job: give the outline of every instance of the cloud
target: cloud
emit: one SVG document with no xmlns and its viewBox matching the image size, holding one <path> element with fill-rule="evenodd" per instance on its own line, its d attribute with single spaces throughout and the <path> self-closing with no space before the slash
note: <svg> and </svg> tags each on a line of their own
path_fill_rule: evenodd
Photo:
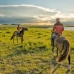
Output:
<svg viewBox="0 0 74 74">
<path fill-rule="evenodd" d="M 56 9 L 51 9 L 39 6 L 33 5 L 21 4 L 23 5 L 0 5 L 0 10 L 5 11 L 2 13 L 6 12 L 4 13 L 8 16 L 28 16 L 26 17 L 30 16 L 34 16 L 34 15 L 38 16 L 42 14 L 42 15 L 46 15 L 50 16 L 51 15 L 55 15 L 55 14 L 60 12 L 61 11 L 56 11 Z M 18 13 L 17 14 L 17 12 L 18 12 Z"/>
<path fill-rule="evenodd" d="M 17 18 L 22 18 L 20 19 L 25 18 L 24 21 L 25 23 L 26 21 L 25 22 L 26 18 L 28 21 L 27 22 L 31 21 L 32 19 L 32 23 L 34 21 L 40 20 L 47 21 L 51 21 L 52 22 L 53 21 L 54 22 L 57 17 L 61 18 L 62 23 L 63 22 L 72 21 L 74 20 L 74 13 L 62 13 L 62 12 L 55 9 L 51 9 L 40 6 L 34 5 L 23 4 L 19 5 L 0 5 L 0 17 L 3 17 L 8 18 L 8 17 L 12 18 L 16 18 L 17 20 L 16 21 L 19 19 Z M 1 22 L 1 18 L 0 20 Z"/>
<path fill-rule="evenodd" d="M 59 12 L 61 11 L 56 11 L 56 9 L 51 9 L 39 6 L 33 5 L 22 4 L 20 5 L 0 5 L 0 7 L 28 7 L 32 8 L 32 7 L 36 8 L 49 12 Z"/>
<path fill-rule="evenodd" d="M 55 16 L 50 16 L 53 18 L 59 17 L 60 18 L 65 18 L 69 19 L 70 18 L 74 18 L 74 13 L 60 13 L 62 12 L 55 14 Z"/>
<path fill-rule="evenodd" d="M 0 17 L 4 17 L 5 15 L 0 14 Z"/>
<path fill-rule="evenodd" d="M 27 23 L 31 23 L 37 21 L 38 21 L 38 20 L 32 17 L 23 17 L 25 18 L 21 17 L 0 17 L 0 23 L 3 24 L 14 24 Z"/>
<path fill-rule="evenodd" d="M 5 17 L 5 15 L 0 13 L 0 17 Z"/>
</svg>

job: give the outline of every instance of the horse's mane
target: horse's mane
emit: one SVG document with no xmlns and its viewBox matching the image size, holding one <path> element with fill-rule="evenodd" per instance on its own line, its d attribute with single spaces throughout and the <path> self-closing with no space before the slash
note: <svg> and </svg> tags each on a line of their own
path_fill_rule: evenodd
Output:
<svg viewBox="0 0 74 74">
<path fill-rule="evenodd" d="M 21 29 L 20 33 L 24 32 L 24 28 L 22 28 L 22 31 Z"/>
</svg>

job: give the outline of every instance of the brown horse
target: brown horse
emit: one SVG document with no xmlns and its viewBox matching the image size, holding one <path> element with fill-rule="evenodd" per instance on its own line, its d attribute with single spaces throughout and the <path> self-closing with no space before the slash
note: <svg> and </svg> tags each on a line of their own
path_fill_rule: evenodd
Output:
<svg viewBox="0 0 74 74">
<path fill-rule="evenodd" d="M 23 27 L 18 36 L 18 32 L 16 31 L 15 30 L 10 40 L 12 40 L 13 38 L 13 42 L 14 44 L 14 38 L 16 35 L 17 41 L 18 43 L 18 37 L 21 37 L 21 44 L 23 41 L 24 30 L 25 31 L 29 30 L 28 29 Z"/>
<path fill-rule="evenodd" d="M 70 70 L 70 45 L 67 39 L 64 37 L 60 35 L 56 34 L 54 41 L 53 51 L 54 53 L 54 47 L 58 48 L 57 49 L 56 61 L 57 63 L 61 62 L 67 58 L 68 58 L 69 65 L 68 70 Z M 59 51 L 59 57 L 58 54 L 58 49 Z M 55 55 L 54 54 L 54 56 L 55 56 Z"/>
</svg>

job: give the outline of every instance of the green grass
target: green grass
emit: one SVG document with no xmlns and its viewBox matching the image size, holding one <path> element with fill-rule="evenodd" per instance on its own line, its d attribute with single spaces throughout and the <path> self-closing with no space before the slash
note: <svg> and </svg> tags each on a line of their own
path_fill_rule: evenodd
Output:
<svg viewBox="0 0 74 74">
<path fill-rule="evenodd" d="M 49 29 L 43 28 L 28 28 L 28 32 L 27 30 L 24 34 L 24 41 L 22 45 L 19 37 L 19 41 L 18 44 L 15 37 L 15 43 L 12 43 L 14 42 L 10 40 L 11 37 L 13 33 L 16 29 L 14 26 L 14 28 L 10 27 L 1 27 L 0 30 L 0 74 L 51 74 L 51 60 L 53 56 L 53 54 L 51 50 L 50 42 L 50 38 L 51 32 Z M 74 31 L 64 31 L 63 34 L 68 40 L 70 42 L 71 54 L 71 65 L 72 67 L 71 72 L 74 71 Z M 55 72 L 58 74 L 63 74 L 65 73 L 67 69 L 63 67 L 61 67 Z M 67 64 L 67 62 L 68 64 L 67 59 L 62 63 Z"/>
</svg>

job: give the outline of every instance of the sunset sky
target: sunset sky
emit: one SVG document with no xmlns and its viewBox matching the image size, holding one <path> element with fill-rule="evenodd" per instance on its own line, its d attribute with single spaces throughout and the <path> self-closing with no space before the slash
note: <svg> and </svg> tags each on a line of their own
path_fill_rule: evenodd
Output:
<svg viewBox="0 0 74 74">
<path fill-rule="evenodd" d="M 63 22 L 72 23 L 74 22 L 74 0 L 0 0 L 0 23 L 14 23 L 12 22 L 17 23 L 21 23 L 30 22 L 34 22 L 39 20 L 46 21 L 54 22 L 54 21 L 57 17 L 61 18 L 62 23 Z"/>
</svg>

